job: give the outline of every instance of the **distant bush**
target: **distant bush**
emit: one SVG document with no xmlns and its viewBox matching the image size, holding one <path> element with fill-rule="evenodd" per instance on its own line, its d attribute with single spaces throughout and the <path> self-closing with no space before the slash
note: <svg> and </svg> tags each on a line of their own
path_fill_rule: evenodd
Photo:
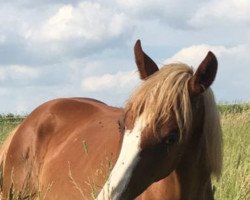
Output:
<svg viewBox="0 0 250 200">
<path fill-rule="evenodd" d="M 7 113 L 9 114 L 0 114 L 0 122 L 7 122 L 5 123 L 12 122 L 21 122 L 26 116 L 27 115 L 20 116 L 22 115 L 15 115 L 11 113 Z"/>
<path fill-rule="evenodd" d="M 244 103 L 246 104 L 219 104 L 218 106 L 220 113 L 225 114 L 232 114 L 245 112 L 249 110 L 250 110 L 250 104 L 248 103 Z"/>
</svg>

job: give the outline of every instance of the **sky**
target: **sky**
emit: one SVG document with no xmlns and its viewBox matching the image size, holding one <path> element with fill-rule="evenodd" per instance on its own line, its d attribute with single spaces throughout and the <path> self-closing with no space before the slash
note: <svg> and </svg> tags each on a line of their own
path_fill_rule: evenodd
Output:
<svg viewBox="0 0 250 200">
<path fill-rule="evenodd" d="M 195 69 L 206 55 L 209 50 L 213 51 L 217 57 L 219 63 L 217 76 L 212 88 L 215 94 L 217 102 L 224 102 L 229 103 L 250 101 L 250 4 L 249 0 L 131 0 L 75 0 L 71 1 L 61 0 L 10 0 L 6 1 L 0 0 L 0 113 L 8 113 L 23 114 L 28 113 L 41 104 L 51 99 L 63 97 L 89 97 L 98 99 L 114 106 L 123 106 L 131 93 L 140 82 L 134 60 L 133 47 L 136 40 L 141 39 L 143 49 L 160 67 L 171 62 L 183 62 L 191 66 Z"/>
</svg>

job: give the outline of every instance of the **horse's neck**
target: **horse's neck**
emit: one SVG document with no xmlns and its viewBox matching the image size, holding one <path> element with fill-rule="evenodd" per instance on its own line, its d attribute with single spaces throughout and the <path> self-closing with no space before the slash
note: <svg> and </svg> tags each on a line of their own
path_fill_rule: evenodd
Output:
<svg viewBox="0 0 250 200">
<path fill-rule="evenodd" d="M 192 200 L 196 199 L 203 200 L 213 200 L 213 194 L 211 184 L 211 172 L 208 170 L 206 158 L 205 139 L 202 136 L 199 140 L 195 141 L 188 146 L 188 149 L 183 156 L 183 158 L 176 172 L 179 178 L 180 185 L 181 189 L 181 196 L 182 196 L 181 200 Z"/>
</svg>

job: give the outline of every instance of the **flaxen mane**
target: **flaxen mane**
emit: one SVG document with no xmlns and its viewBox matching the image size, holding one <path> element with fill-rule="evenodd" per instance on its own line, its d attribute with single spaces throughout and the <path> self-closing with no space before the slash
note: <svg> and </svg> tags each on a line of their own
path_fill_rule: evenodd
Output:
<svg viewBox="0 0 250 200">
<path fill-rule="evenodd" d="M 130 115 L 129 118 L 135 119 L 143 114 L 146 123 L 148 127 L 152 132 L 156 132 L 156 126 L 166 123 L 173 112 L 176 117 L 181 136 L 184 132 L 188 132 L 191 128 L 192 122 L 192 110 L 188 88 L 188 83 L 194 72 L 192 68 L 182 63 L 177 63 L 164 66 L 157 72 L 150 77 L 137 88 L 128 101 L 125 109 L 126 115 Z M 219 116 L 213 95 L 212 90 L 208 88 L 207 91 L 202 94 L 204 99 L 205 109 L 205 120 L 203 128 L 206 146 L 206 158 L 209 167 L 212 173 L 217 176 L 220 175 L 222 159 L 221 146 L 221 129 L 219 121 Z"/>
<path fill-rule="evenodd" d="M 132 113 L 133 119 L 139 117 L 143 111 L 143 116 L 146 116 L 146 122 L 149 128 L 154 132 L 157 125 L 166 123 L 171 115 L 172 110 L 176 116 L 179 128 L 182 132 L 190 129 L 192 121 L 191 122 L 192 116 L 191 105 L 189 96 L 188 87 L 188 82 L 193 74 L 193 70 L 185 64 L 170 64 L 172 65 L 167 65 L 161 68 L 161 70 L 157 72 L 145 81 L 141 85 L 132 95 L 128 101 L 126 108 L 126 113 Z"/>
<path fill-rule="evenodd" d="M 219 178 L 220 174 L 221 174 L 222 162 L 222 133 L 220 123 L 220 119 L 219 114 L 212 90 L 208 88 L 203 94 L 204 98 L 205 108 L 205 120 L 203 130 L 203 134 L 205 138 L 206 144 L 206 151 L 207 155 L 206 155 L 209 165 L 210 169 L 213 174 Z"/>
</svg>

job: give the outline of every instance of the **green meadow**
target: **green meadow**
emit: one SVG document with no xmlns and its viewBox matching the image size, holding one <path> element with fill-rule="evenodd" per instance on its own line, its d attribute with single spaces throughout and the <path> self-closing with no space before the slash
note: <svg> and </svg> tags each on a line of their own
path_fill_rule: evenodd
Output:
<svg viewBox="0 0 250 200">
<path fill-rule="evenodd" d="M 221 121 L 223 133 L 223 149 L 224 155 L 222 175 L 219 180 L 213 180 L 213 184 L 215 189 L 215 200 L 250 200 L 250 104 L 235 104 L 233 105 L 219 105 L 219 109 L 221 114 Z M 12 129 L 22 122 L 24 117 L 9 114 L 7 115 L 0 115 L 0 143 L 2 143 Z"/>
<path fill-rule="evenodd" d="M 221 120 L 223 135 L 223 151 L 224 149 L 223 166 L 222 175 L 219 181 L 213 181 L 216 188 L 215 197 L 216 200 L 250 200 L 250 104 L 235 104 L 233 105 L 220 105 L 219 109 L 221 113 Z"/>
</svg>

